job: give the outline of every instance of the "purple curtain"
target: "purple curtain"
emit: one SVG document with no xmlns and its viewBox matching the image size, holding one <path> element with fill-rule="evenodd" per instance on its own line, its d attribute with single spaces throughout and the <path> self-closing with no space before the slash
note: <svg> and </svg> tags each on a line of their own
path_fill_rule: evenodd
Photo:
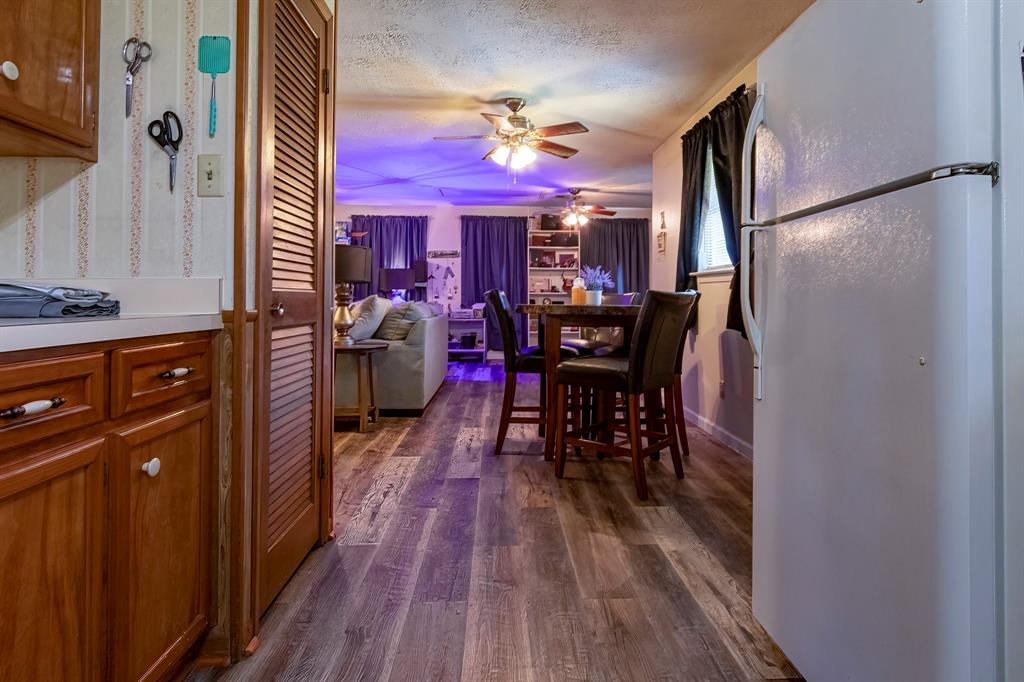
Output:
<svg viewBox="0 0 1024 682">
<path fill-rule="evenodd" d="M 428 216 L 402 216 L 352 215 L 352 233 L 367 232 L 365 236 L 353 237 L 352 244 L 366 246 L 371 248 L 371 282 L 367 284 L 358 284 L 354 286 L 354 299 L 360 299 L 378 291 L 379 271 L 384 268 L 412 268 L 414 260 L 427 260 L 427 238 Z M 409 291 L 409 300 L 426 300 L 426 291 L 422 287 Z"/>
<path fill-rule="evenodd" d="M 462 281 L 461 304 L 464 309 L 476 303 L 484 303 L 484 293 L 492 288 L 505 291 L 512 306 L 528 302 L 527 257 L 527 219 L 522 217 L 484 216 L 462 215 L 461 220 L 461 277 Z M 501 349 L 501 335 L 493 320 L 488 319 L 488 336 L 490 348 Z M 515 314 L 515 322 L 522 346 L 527 344 L 528 326 L 524 315 Z"/>
<path fill-rule="evenodd" d="M 642 296 L 649 286 L 650 232 L 648 219 L 592 219 L 581 230 L 581 265 L 592 266 L 599 265 L 611 273 L 615 283 L 615 293 L 637 292 Z"/>
</svg>

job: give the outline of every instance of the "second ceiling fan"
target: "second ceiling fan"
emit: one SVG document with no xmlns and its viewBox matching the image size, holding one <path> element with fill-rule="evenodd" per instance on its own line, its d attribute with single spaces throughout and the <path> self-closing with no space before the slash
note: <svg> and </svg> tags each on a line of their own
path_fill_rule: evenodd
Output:
<svg viewBox="0 0 1024 682">
<path fill-rule="evenodd" d="M 557 195 L 557 198 L 567 198 L 566 206 L 562 211 L 562 223 L 570 227 L 586 225 L 593 216 L 614 216 L 617 212 L 609 210 L 603 206 L 594 204 L 586 205 L 580 195 L 582 190 L 578 188 L 569 188 L 569 195 Z"/>
<path fill-rule="evenodd" d="M 505 106 L 511 111 L 511 115 L 505 117 L 495 114 L 481 113 L 495 128 L 494 133 L 479 135 L 453 136 L 435 136 L 435 140 L 489 139 L 499 143 L 482 158 L 518 170 L 533 162 L 537 157 L 535 150 L 550 154 L 561 158 L 569 158 L 576 154 L 579 150 L 545 139 L 550 137 L 589 132 L 589 129 L 577 121 L 537 128 L 529 119 L 519 112 L 525 107 L 525 101 L 520 98 L 506 98 Z"/>
</svg>

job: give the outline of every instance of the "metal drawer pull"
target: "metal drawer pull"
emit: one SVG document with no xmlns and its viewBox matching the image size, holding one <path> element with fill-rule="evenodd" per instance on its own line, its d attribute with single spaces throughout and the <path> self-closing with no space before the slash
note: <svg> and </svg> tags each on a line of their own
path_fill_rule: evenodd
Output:
<svg viewBox="0 0 1024 682">
<path fill-rule="evenodd" d="M 178 367 L 163 372 L 158 375 L 160 378 L 167 379 L 174 379 L 183 377 L 195 372 L 195 367 Z"/>
<path fill-rule="evenodd" d="M 154 458 L 149 461 L 142 464 L 140 469 L 150 477 L 154 477 L 157 476 L 161 468 L 161 462 L 159 458 Z"/>
<path fill-rule="evenodd" d="M 44 400 L 36 400 L 19 406 L 15 406 L 0 410 L 0 418 L 7 419 L 12 419 L 24 416 L 29 416 L 38 414 L 50 409 L 57 408 L 65 404 L 66 400 L 62 397 L 53 397 L 55 398 Z"/>
<path fill-rule="evenodd" d="M 277 302 L 270 308 L 270 312 L 272 316 L 278 317 L 282 317 L 285 312 L 285 308 L 282 302 Z"/>
</svg>

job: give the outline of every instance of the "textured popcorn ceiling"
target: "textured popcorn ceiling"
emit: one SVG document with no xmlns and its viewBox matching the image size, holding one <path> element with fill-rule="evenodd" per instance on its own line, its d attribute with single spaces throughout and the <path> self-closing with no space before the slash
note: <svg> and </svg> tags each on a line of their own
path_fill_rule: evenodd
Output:
<svg viewBox="0 0 1024 682">
<path fill-rule="evenodd" d="M 613 206 L 650 206 L 651 153 L 701 104 L 797 17 L 811 0 L 354 0 L 339 2 L 337 100 L 337 198 L 341 202 L 371 204 L 557 204 L 551 197 L 569 186 L 597 187 L 607 194 L 588 193 L 585 198 Z M 556 139 L 581 151 L 568 161 L 544 154 L 513 183 L 502 167 L 480 160 L 492 144 L 485 140 L 434 142 L 433 135 L 485 134 L 490 128 L 479 112 L 508 113 L 502 104 L 489 102 L 517 95 L 527 99 L 526 115 L 538 126 L 580 120 L 591 132 Z"/>
</svg>

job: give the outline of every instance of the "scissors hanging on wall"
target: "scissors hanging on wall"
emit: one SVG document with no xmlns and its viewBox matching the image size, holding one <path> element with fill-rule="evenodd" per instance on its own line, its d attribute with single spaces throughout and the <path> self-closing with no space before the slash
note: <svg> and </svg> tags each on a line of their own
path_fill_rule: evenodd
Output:
<svg viewBox="0 0 1024 682">
<path fill-rule="evenodd" d="M 163 113 L 162 119 L 151 121 L 148 127 L 148 134 L 163 150 L 169 157 L 169 189 L 173 193 L 175 183 L 177 154 L 183 135 L 183 131 L 180 120 L 174 112 L 168 110 Z"/>
<path fill-rule="evenodd" d="M 125 87 L 126 93 L 125 108 L 126 118 L 130 117 L 132 108 L 134 78 L 143 63 L 151 59 L 152 51 L 150 44 L 133 36 L 124 43 L 122 53 L 123 59 L 127 65 L 125 80 Z"/>
</svg>

